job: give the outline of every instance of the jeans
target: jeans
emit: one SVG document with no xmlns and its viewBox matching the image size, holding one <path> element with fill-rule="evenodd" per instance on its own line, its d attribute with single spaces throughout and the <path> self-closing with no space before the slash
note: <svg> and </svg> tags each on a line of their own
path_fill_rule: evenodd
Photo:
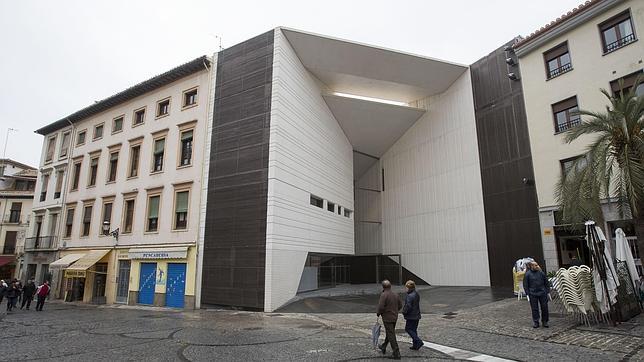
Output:
<svg viewBox="0 0 644 362">
<path fill-rule="evenodd" d="M 42 296 L 38 295 L 37 298 L 36 310 L 38 311 L 42 311 L 43 307 L 45 302 L 46 296 Z"/>
<path fill-rule="evenodd" d="M 534 323 L 538 324 L 540 319 L 539 310 L 539 305 L 541 308 L 541 321 L 546 324 L 549 320 L 548 303 L 548 296 L 549 295 L 545 294 L 541 296 L 530 295 L 529 298 L 530 304 L 532 311 L 532 318 Z"/>
<path fill-rule="evenodd" d="M 20 309 L 23 309 L 25 306 L 26 304 L 26 309 L 29 309 L 33 298 L 33 296 L 29 296 L 25 295 L 23 298 Z"/>
<path fill-rule="evenodd" d="M 385 327 L 386 335 L 384 343 L 383 343 L 381 348 L 386 349 L 388 343 L 391 344 L 393 355 L 396 356 L 400 354 L 399 349 L 396 338 L 395 332 L 395 328 L 396 322 L 389 322 L 383 321 L 384 327 Z"/>
<path fill-rule="evenodd" d="M 413 340 L 413 347 L 415 348 L 419 347 L 423 345 L 423 341 L 418 337 L 417 330 L 419 322 L 419 320 L 406 320 L 405 330 Z"/>
<path fill-rule="evenodd" d="M 15 306 L 16 305 L 17 297 L 7 297 L 8 301 L 7 302 L 7 311 L 11 311 Z"/>
</svg>

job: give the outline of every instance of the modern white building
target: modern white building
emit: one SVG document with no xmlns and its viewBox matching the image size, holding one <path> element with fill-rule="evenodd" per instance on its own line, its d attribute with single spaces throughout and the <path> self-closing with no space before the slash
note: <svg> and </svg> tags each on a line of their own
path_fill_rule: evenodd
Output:
<svg viewBox="0 0 644 362">
<path fill-rule="evenodd" d="M 569 145 L 563 141 L 565 131 L 579 124 L 581 120 L 574 112 L 579 109 L 602 112 L 609 102 L 599 89 L 619 92 L 618 80 L 623 79 L 625 87 L 630 87 L 644 67 L 644 45 L 638 38 L 644 30 L 644 2 L 632 0 L 592 0 L 584 4 L 516 43 L 513 47 L 519 59 L 532 152 L 545 260 L 548 270 L 555 270 L 570 263 L 571 257 L 579 253 L 582 259 L 589 260 L 583 237 L 584 229 L 575 231 L 561 222 L 555 197 L 555 186 L 560 176 L 575 159 L 581 155 L 592 140 L 591 136 L 580 138 Z M 606 222 L 603 226 L 609 236 L 614 236 L 616 228 L 621 228 L 626 232 L 635 253 L 642 249 L 642 240 L 637 249 L 634 223 L 627 217 L 620 216 L 614 204 L 606 201 L 603 208 Z M 644 85 L 637 91 L 644 94 Z"/>
<path fill-rule="evenodd" d="M 47 259 L 47 263 L 38 267 L 56 271 L 52 278 L 60 283 L 59 296 L 67 301 L 140 304 L 186 308 L 194 308 L 196 262 L 202 177 L 210 92 L 211 59 L 203 56 L 145 81 L 35 131 L 45 136 L 39 181 L 36 187 L 43 192 L 36 199 L 35 220 L 31 235 L 39 241 L 37 249 L 45 248 L 41 240 L 49 240 L 46 246 L 59 251 L 56 260 Z"/>
<path fill-rule="evenodd" d="M 25 271 L 22 257 L 25 247 L 25 238 L 29 223 L 37 173 L 35 168 L 10 159 L 0 159 L 0 279 L 7 281 L 14 278 L 23 278 Z M 27 277 L 37 277 L 34 268 Z"/>
</svg>

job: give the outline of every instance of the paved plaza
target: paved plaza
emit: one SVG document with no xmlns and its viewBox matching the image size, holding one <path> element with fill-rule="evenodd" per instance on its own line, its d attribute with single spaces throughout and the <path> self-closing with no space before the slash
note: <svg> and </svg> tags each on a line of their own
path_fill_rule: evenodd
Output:
<svg viewBox="0 0 644 362">
<path fill-rule="evenodd" d="M 370 329 L 375 320 L 375 314 L 367 312 L 378 295 L 339 297 L 304 299 L 275 313 L 262 313 L 214 309 L 183 312 L 158 308 L 136 307 L 92 306 L 49 301 L 43 312 L 17 310 L 7 315 L 1 312 L 0 334 L 4 347 L 0 360 L 115 361 L 119 360 L 156 361 L 257 361 L 261 360 L 284 361 L 318 360 L 340 361 L 382 360 L 383 356 L 377 353 L 369 343 Z M 484 288 L 430 288 L 422 291 L 424 315 L 418 332 L 431 348 L 409 351 L 410 341 L 399 322 L 397 331 L 404 360 L 503 360 L 609 361 L 644 360 L 644 318 L 640 317 L 616 327 L 583 327 L 554 309 L 550 329 L 531 329 L 528 302 L 500 297 Z"/>
</svg>

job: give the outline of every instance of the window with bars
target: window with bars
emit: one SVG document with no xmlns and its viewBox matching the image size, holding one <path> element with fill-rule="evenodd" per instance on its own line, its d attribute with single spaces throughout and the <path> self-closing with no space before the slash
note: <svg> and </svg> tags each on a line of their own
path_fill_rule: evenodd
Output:
<svg viewBox="0 0 644 362">
<path fill-rule="evenodd" d="M 181 146 L 180 155 L 180 166 L 187 166 L 191 164 L 193 144 L 193 130 L 189 130 L 181 132 L 180 141 Z"/>
<path fill-rule="evenodd" d="M 175 230 L 183 230 L 187 229 L 187 222 L 189 202 L 189 191 L 177 191 L 175 198 Z"/>
<path fill-rule="evenodd" d="M 633 27 L 629 10 L 628 10 L 604 22 L 599 25 L 604 53 L 610 53 L 631 43 L 637 40 Z"/>
<path fill-rule="evenodd" d="M 566 42 L 551 49 L 544 53 L 544 58 L 546 69 L 546 73 L 547 79 L 551 79 L 558 76 L 563 74 L 572 70 L 572 64 L 567 42 Z"/>
<path fill-rule="evenodd" d="M 155 139 L 154 145 L 153 156 L 153 167 L 152 172 L 159 172 L 163 170 L 164 151 L 165 147 L 165 138 Z"/>
<path fill-rule="evenodd" d="M 154 195 L 148 197 L 148 206 L 147 219 L 146 232 L 156 232 L 158 229 L 159 212 L 160 202 L 160 195 Z"/>
<path fill-rule="evenodd" d="M 640 71 L 627 75 L 619 79 L 614 80 L 610 82 L 611 89 L 614 95 L 618 96 L 624 93 L 628 93 L 639 80 L 639 82 L 635 91 L 635 95 L 639 97 L 644 96 L 644 73 L 641 69 Z"/>
<path fill-rule="evenodd" d="M 117 175 L 118 160 L 119 152 L 117 151 L 115 152 L 110 153 L 109 163 L 108 176 L 108 182 L 115 182 Z"/>
<path fill-rule="evenodd" d="M 552 105 L 552 110 L 554 119 L 555 127 L 555 133 L 563 132 L 576 126 L 581 123 L 581 119 L 578 113 L 579 110 L 576 96 L 572 97 Z"/>
</svg>

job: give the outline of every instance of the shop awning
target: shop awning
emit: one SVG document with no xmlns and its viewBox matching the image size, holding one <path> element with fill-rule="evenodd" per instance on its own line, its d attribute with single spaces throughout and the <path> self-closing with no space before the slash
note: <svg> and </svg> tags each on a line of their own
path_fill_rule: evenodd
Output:
<svg viewBox="0 0 644 362">
<path fill-rule="evenodd" d="M 84 256 L 84 254 L 68 254 L 57 260 L 51 263 L 49 266 L 50 269 L 64 269 Z"/>
<path fill-rule="evenodd" d="M 166 248 L 153 248 L 129 249 L 129 258 L 132 259 L 184 259 L 187 257 L 187 253 L 188 247 L 170 247 Z"/>
<path fill-rule="evenodd" d="M 92 250 L 77 261 L 72 265 L 70 267 L 66 268 L 68 271 L 72 270 L 81 271 L 85 271 L 94 265 L 106 255 L 110 252 L 110 248 L 106 250 Z"/>
<path fill-rule="evenodd" d="M 2 266 L 10 263 L 14 261 L 15 261 L 16 257 L 14 256 L 0 256 L 0 266 Z"/>
</svg>

